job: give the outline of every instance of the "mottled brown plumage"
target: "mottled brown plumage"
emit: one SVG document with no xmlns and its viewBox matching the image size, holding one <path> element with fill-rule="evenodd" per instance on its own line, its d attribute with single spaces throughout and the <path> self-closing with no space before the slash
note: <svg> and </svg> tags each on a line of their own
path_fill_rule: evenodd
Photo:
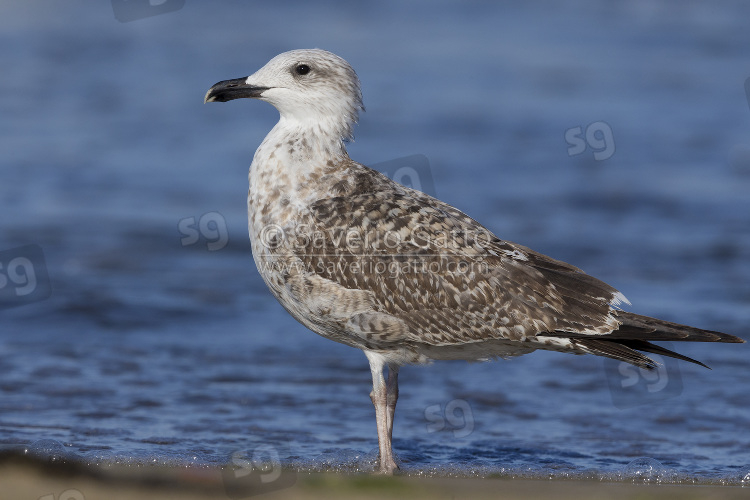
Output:
<svg viewBox="0 0 750 500">
<path fill-rule="evenodd" d="M 400 365 L 444 359 L 482 360 L 524 354 L 540 349 L 605 356 L 649 368 L 656 363 L 639 350 L 701 363 L 648 342 L 661 340 L 680 341 L 743 342 L 738 337 L 648 318 L 618 309 L 625 296 L 607 284 L 570 265 L 499 238 L 463 212 L 421 192 L 404 187 L 349 158 L 343 141 L 349 137 L 362 104 L 357 75 L 343 59 L 319 49 L 282 53 L 250 77 L 217 83 L 207 94 L 206 101 L 251 97 L 268 101 L 280 110 L 280 120 L 257 150 L 251 167 L 248 201 L 249 227 L 254 259 L 260 273 L 274 295 L 297 320 L 321 336 L 364 350 L 371 364 L 380 451 L 380 471 L 390 472 L 397 468 L 391 449 L 391 434 L 397 394 L 397 376 Z M 382 374 L 387 364 L 389 374 L 387 383 Z"/>
<path fill-rule="evenodd" d="M 328 331 L 324 335 L 354 347 L 378 351 L 398 350 L 415 362 L 426 362 L 444 347 L 445 358 L 452 358 L 451 347 L 503 340 L 522 343 L 520 354 L 536 348 L 599 354 L 650 368 L 654 361 L 632 350 L 638 347 L 649 352 L 648 344 L 627 342 L 635 340 L 679 340 L 736 341 L 734 337 L 639 316 L 613 308 L 622 298 L 615 289 L 567 264 L 499 238 L 459 210 L 425 194 L 407 188 L 362 165 L 345 158 L 335 169 L 329 167 L 325 176 L 334 196 L 317 200 L 295 218 L 297 225 L 288 227 L 283 240 L 260 249 L 264 264 L 290 270 L 281 280 L 292 287 L 292 296 L 303 307 L 305 317 L 316 317 L 316 327 Z M 508 344 L 500 344 L 496 354 L 490 345 L 477 359 L 514 355 Z M 321 296 L 331 299 L 324 309 L 320 307 Z M 431 354 L 424 357 L 425 343 Z"/>
</svg>

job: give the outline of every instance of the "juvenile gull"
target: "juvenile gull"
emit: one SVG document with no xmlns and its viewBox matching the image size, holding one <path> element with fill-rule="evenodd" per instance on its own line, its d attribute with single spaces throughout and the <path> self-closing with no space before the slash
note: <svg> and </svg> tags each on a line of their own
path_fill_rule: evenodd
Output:
<svg viewBox="0 0 750 500">
<path fill-rule="evenodd" d="M 248 213 L 250 238 L 255 265 L 274 296 L 295 319 L 321 336 L 365 351 L 373 377 L 372 401 L 375 407 L 379 447 L 379 472 L 391 473 L 397 468 L 391 444 L 400 366 L 449 359 L 480 360 L 518 356 L 539 349 L 604 356 L 652 369 L 657 363 L 639 350 L 706 365 L 648 341 L 745 342 L 738 337 L 650 318 L 621 310 L 618 306 L 627 299 L 617 290 L 571 265 L 501 239 L 461 211 L 426 194 L 405 187 L 350 159 L 345 148 L 363 106 L 358 76 L 346 61 L 326 50 L 294 50 L 280 54 L 251 76 L 217 83 L 206 93 L 205 102 L 223 102 L 240 98 L 256 98 L 273 104 L 281 117 L 255 153 L 249 173 Z"/>
</svg>

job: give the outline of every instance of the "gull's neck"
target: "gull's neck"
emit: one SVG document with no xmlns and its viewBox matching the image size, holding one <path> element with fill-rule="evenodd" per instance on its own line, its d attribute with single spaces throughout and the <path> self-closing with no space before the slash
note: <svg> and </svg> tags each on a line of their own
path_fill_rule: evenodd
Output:
<svg viewBox="0 0 750 500">
<path fill-rule="evenodd" d="M 319 120 L 315 122 L 286 118 L 282 115 L 279 121 L 265 138 L 255 153 L 249 175 L 250 187 L 248 201 L 249 214 L 255 222 L 272 223 L 282 223 L 278 220 L 293 215 L 290 209 L 302 210 L 322 197 L 338 179 L 336 172 L 338 166 L 346 164 L 349 158 L 340 131 L 330 122 Z"/>
<path fill-rule="evenodd" d="M 321 165 L 325 166 L 329 160 L 336 160 L 348 157 L 340 129 L 332 121 L 326 120 L 311 121 L 287 118 L 282 115 L 279 121 L 268 134 L 257 150 L 253 160 L 252 168 L 264 168 L 273 158 L 281 161 L 272 163 L 275 168 L 282 168 L 288 173 L 303 174 Z"/>
</svg>

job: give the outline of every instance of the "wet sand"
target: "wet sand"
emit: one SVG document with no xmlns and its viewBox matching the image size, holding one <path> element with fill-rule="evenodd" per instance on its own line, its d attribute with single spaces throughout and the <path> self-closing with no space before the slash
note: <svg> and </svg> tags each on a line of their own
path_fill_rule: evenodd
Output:
<svg viewBox="0 0 750 500">
<path fill-rule="evenodd" d="M 264 493 L 258 489 L 260 483 L 235 484 L 234 491 L 226 491 L 225 471 L 215 468 L 140 466 L 99 468 L 72 463 L 51 462 L 17 454 L 3 454 L 0 459 L 0 499 L 77 500 L 105 499 L 109 500 L 226 499 L 254 498 L 275 499 L 437 499 L 486 498 L 515 499 L 537 498 L 576 499 L 680 499 L 733 499 L 748 498 L 747 488 L 735 486 L 663 485 L 578 481 L 507 479 L 390 477 L 328 473 L 298 473 L 287 471 Z"/>
</svg>

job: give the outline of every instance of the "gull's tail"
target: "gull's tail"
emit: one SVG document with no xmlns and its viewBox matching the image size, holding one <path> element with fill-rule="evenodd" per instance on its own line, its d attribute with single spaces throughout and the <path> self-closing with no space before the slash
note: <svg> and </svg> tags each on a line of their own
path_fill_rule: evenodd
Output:
<svg viewBox="0 0 750 500">
<path fill-rule="evenodd" d="M 691 362 L 709 368 L 708 366 L 698 361 L 652 343 L 649 341 L 683 341 L 706 342 L 741 343 L 746 342 L 739 337 L 715 331 L 705 330 L 619 310 L 612 313 L 621 323 L 619 328 L 606 335 L 593 335 L 559 331 L 543 335 L 567 338 L 576 346 L 587 352 L 624 361 L 643 368 L 653 368 L 657 366 L 657 362 L 638 351 L 648 352 Z"/>
</svg>

